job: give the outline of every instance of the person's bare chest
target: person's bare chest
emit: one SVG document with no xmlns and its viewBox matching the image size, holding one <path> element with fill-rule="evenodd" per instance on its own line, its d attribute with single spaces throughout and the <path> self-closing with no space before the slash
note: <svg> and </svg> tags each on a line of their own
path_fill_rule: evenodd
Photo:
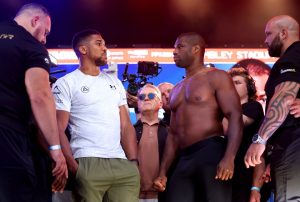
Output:
<svg viewBox="0 0 300 202">
<path fill-rule="evenodd" d="M 179 84 L 173 90 L 172 95 L 170 99 L 170 106 L 172 111 L 176 111 L 177 108 L 182 106 L 183 105 L 187 106 L 194 105 L 199 105 L 200 107 L 206 104 L 215 100 L 215 92 L 207 75 L 208 74 L 202 74 L 183 81 Z"/>
</svg>

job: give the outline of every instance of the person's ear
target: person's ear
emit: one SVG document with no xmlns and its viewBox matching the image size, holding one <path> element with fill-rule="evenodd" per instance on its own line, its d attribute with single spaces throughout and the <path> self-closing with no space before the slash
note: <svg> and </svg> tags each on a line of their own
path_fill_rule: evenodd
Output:
<svg viewBox="0 0 300 202">
<path fill-rule="evenodd" d="M 194 47 L 193 45 L 193 53 L 196 53 L 200 51 L 200 46 L 199 45 L 195 45 Z"/>
<path fill-rule="evenodd" d="M 280 33 L 279 34 L 280 39 L 283 40 L 287 39 L 288 37 L 288 30 L 286 29 L 282 29 Z"/>
<path fill-rule="evenodd" d="M 40 18 L 40 16 L 34 16 L 31 20 L 31 26 L 34 27 L 36 26 L 38 21 Z"/>
<path fill-rule="evenodd" d="M 79 51 L 82 55 L 86 55 L 87 53 L 87 47 L 82 45 L 82 46 L 79 47 Z"/>
</svg>

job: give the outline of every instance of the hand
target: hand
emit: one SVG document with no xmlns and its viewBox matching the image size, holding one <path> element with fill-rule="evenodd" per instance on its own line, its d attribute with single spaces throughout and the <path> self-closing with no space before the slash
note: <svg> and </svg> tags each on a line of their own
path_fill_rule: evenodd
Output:
<svg viewBox="0 0 300 202">
<path fill-rule="evenodd" d="M 73 164 L 72 162 L 71 166 L 70 164 L 69 167 L 68 166 L 70 173 L 74 176 L 76 176 L 77 170 L 78 172 L 78 167 L 79 167 L 78 163 L 75 159 Z"/>
<path fill-rule="evenodd" d="M 155 189 L 161 192 L 162 192 L 166 189 L 167 177 L 163 176 L 164 177 L 158 177 L 154 180 L 153 187 Z"/>
<path fill-rule="evenodd" d="M 295 118 L 299 118 L 300 116 L 300 99 L 296 99 L 292 104 L 290 108 L 290 114 L 294 116 Z"/>
<path fill-rule="evenodd" d="M 219 163 L 217 167 L 217 172 L 215 178 L 216 179 L 225 180 L 232 179 L 234 171 L 234 159 L 233 157 L 231 161 L 230 159 L 224 157 Z"/>
<path fill-rule="evenodd" d="M 253 190 L 252 190 L 250 194 L 249 202 L 260 202 L 261 195 L 260 192 Z"/>
<path fill-rule="evenodd" d="M 138 98 L 136 96 L 132 95 L 127 92 L 126 93 L 127 101 L 129 106 L 132 107 L 136 107 L 138 106 L 137 102 L 138 104 Z"/>
<path fill-rule="evenodd" d="M 261 157 L 266 147 L 265 145 L 261 144 L 256 144 L 252 143 L 249 148 L 244 158 L 244 161 L 247 168 L 249 168 L 251 166 L 255 167 L 256 165 L 261 163 Z"/>
<path fill-rule="evenodd" d="M 60 149 L 58 150 L 51 150 L 49 151 L 51 159 L 53 160 L 53 164 L 52 175 L 57 177 L 62 178 L 60 177 L 68 178 L 68 172 L 67 168 L 66 161 L 63 154 L 61 150 Z"/>
<path fill-rule="evenodd" d="M 262 177 L 262 180 L 266 183 L 270 182 L 271 180 L 270 168 L 270 164 L 268 164 L 264 173 Z"/>
<path fill-rule="evenodd" d="M 56 176 L 51 186 L 52 188 L 52 192 L 61 192 L 61 193 L 63 192 L 67 182 L 67 178 L 66 178 L 63 176 L 60 177 Z"/>
</svg>

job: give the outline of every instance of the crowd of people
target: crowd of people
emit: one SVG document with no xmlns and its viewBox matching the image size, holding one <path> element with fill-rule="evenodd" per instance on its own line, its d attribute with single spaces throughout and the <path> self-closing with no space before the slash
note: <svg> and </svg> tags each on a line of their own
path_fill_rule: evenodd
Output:
<svg viewBox="0 0 300 202">
<path fill-rule="evenodd" d="M 38 4 L 32 3 L 23 6 L 12 20 L 0 24 L 0 33 L 9 36 L 0 38 L 0 67 L 2 72 L 0 82 L 0 201 L 7 202 L 81 201 L 96 202 L 266 202 L 273 191 L 277 202 L 298 201 L 300 197 L 300 94 L 299 90 L 300 74 L 300 54 L 299 23 L 288 15 L 275 16 L 267 22 L 265 30 L 266 43 L 270 56 L 279 58 L 272 68 L 257 59 L 247 59 L 237 62 L 228 72 L 204 65 L 205 41 L 198 33 L 191 32 L 179 35 L 175 42 L 173 54 L 176 67 L 185 69 L 185 78 L 174 85 L 165 81 L 158 85 L 146 84 L 139 90 L 137 95 L 130 95 L 114 73 L 101 71 L 99 67 L 107 64 L 107 50 L 104 39 L 98 31 L 87 29 L 75 34 L 72 41 L 73 49 L 79 60 L 79 65 L 76 70 L 49 84 L 49 70 L 50 60 L 45 45 L 47 36 L 51 30 L 51 17 L 46 8 Z M 129 117 L 128 104 L 135 107 L 139 115 L 136 123 L 132 124 Z M 68 198 L 62 197 L 65 189 L 70 189 L 73 195 Z M 160 119 L 159 112 L 164 109 L 164 116 Z"/>
</svg>

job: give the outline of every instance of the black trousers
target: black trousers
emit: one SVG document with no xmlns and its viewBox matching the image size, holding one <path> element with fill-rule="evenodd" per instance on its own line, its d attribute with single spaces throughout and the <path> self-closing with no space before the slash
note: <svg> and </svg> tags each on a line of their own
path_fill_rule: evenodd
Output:
<svg viewBox="0 0 300 202">
<path fill-rule="evenodd" d="M 27 134 L 21 134 L 14 131 L 3 128 L 0 127 L 0 202 L 47 202 L 51 201 L 51 162 L 45 153 L 40 152 L 36 144 L 33 148 L 32 143 Z"/>
<path fill-rule="evenodd" d="M 33 195 L 36 183 L 34 168 L 30 150 L 30 146 L 28 138 L 23 134 L 17 134 L 17 132 L 1 128 L 0 127 L 0 193 L 0 201 L 7 202 L 29 202 L 33 201 Z"/>
<path fill-rule="evenodd" d="M 278 202 L 300 201 L 300 126 L 295 126 L 293 127 L 279 129 L 277 139 L 275 140 L 274 147 L 271 157 L 271 171 L 272 179 L 275 184 L 275 201 Z"/>
<path fill-rule="evenodd" d="M 215 179 L 218 164 L 223 157 L 226 147 L 226 140 L 220 137 L 214 137 L 198 142 L 186 148 L 181 152 L 179 160 L 172 177 L 170 183 L 167 195 L 167 202 L 231 202 L 231 197 L 232 193 L 230 181 L 223 181 Z"/>
</svg>

